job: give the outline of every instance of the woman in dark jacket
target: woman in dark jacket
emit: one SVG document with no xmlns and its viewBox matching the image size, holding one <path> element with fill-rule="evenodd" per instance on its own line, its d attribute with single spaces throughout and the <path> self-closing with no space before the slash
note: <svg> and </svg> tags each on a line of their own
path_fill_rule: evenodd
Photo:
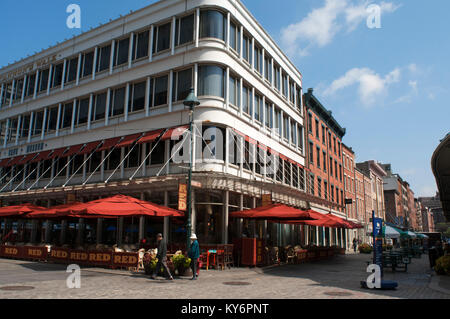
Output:
<svg viewBox="0 0 450 319">
<path fill-rule="evenodd" d="M 197 278 L 197 270 L 198 260 L 200 256 L 199 247 L 199 246 L 196 235 L 192 233 L 191 240 L 191 245 L 188 254 L 188 256 L 191 260 L 191 264 L 190 264 L 193 274 L 192 280 L 196 280 Z"/>
</svg>

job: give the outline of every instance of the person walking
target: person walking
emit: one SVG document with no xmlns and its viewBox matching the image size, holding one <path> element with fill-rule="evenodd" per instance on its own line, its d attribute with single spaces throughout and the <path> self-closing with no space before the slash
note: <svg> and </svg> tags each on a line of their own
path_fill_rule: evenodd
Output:
<svg viewBox="0 0 450 319">
<path fill-rule="evenodd" d="M 173 280 L 173 278 L 167 265 L 167 244 L 161 233 L 160 232 L 157 236 L 158 244 L 158 250 L 156 258 L 158 259 L 158 261 L 155 270 L 153 274 L 152 279 L 156 279 L 158 273 L 161 268 L 161 265 L 164 269 L 164 273 L 168 275 L 167 279 L 169 280 Z"/>
<path fill-rule="evenodd" d="M 191 260 L 191 264 L 190 264 L 193 274 L 193 276 L 191 280 L 196 280 L 197 278 L 197 274 L 198 260 L 200 256 L 198 240 L 197 239 L 196 234 L 192 234 L 191 239 L 190 237 L 191 241 L 190 250 L 189 248 L 188 256 Z"/>
<path fill-rule="evenodd" d="M 356 236 L 353 240 L 353 248 L 355 253 L 357 252 L 358 240 L 357 238 L 356 240 Z"/>
</svg>

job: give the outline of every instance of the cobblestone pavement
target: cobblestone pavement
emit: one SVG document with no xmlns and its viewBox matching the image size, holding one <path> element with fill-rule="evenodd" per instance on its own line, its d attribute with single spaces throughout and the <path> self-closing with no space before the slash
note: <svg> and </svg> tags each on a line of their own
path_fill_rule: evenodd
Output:
<svg viewBox="0 0 450 319">
<path fill-rule="evenodd" d="M 348 255 L 336 257 L 330 260 L 300 265 L 286 265 L 260 269 L 236 268 L 224 271 L 209 270 L 201 272 L 199 280 L 193 282 L 186 277 L 178 278 L 173 281 L 167 281 L 162 278 L 152 280 L 143 274 L 103 269 L 83 268 L 81 272 L 81 289 L 68 289 L 66 285 L 67 274 L 65 266 L 59 265 L 0 259 L 0 298 L 32 298 L 48 299 L 71 298 L 127 298 L 137 299 L 148 298 L 153 299 L 190 298 L 208 299 L 212 298 L 237 299 L 301 299 L 305 298 L 322 299 L 377 299 L 381 298 L 398 299 L 450 299 L 450 294 L 430 288 L 431 274 L 428 265 L 428 256 L 424 256 L 420 259 L 413 259 L 407 273 L 400 272 L 392 273 L 389 269 L 385 273 L 385 278 L 399 282 L 399 288 L 394 291 L 374 291 L 360 288 L 360 281 L 366 279 L 368 275 L 365 271 L 370 255 Z M 33 289 L 20 291 L 1 289 L 9 286 L 29 286 Z M 236 282 L 242 285 L 227 285 L 228 282 Z"/>
</svg>

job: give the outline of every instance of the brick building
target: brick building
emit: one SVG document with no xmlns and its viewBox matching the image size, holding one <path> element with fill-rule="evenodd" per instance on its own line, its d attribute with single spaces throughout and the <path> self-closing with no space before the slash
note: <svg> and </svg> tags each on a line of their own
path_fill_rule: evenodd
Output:
<svg viewBox="0 0 450 319">
<path fill-rule="evenodd" d="M 309 89 L 304 96 L 305 100 L 307 131 L 307 164 L 310 171 L 308 176 L 309 190 L 311 194 L 327 201 L 320 204 L 311 203 L 312 206 L 319 211 L 331 212 L 345 218 L 344 182 L 342 158 L 342 139 L 346 132 L 339 124 L 332 115 L 331 111 L 327 110 L 313 94 L 313 89 Z"/>
</svg>

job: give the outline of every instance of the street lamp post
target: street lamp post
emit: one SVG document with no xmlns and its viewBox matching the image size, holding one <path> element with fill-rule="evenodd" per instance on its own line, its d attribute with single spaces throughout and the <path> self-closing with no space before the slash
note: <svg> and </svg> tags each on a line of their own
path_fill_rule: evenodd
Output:
<svg viewBox="0 0 450 319">
<path fill-rule="evenodd" d="M 190 159 L 188 177 L 188 183 L 187 206 L 187 225 L 186 229 L 187 239 L 187 250 L 189 248 L 191 233 L 192 198 L 192 178 L 193 162 L 195 159 L 193 150 L 194 136 L 193 131 L 194 111 L 194 107 L 200 105 L 200 102 L 196 96 L 193 88 L 191 88 L 189 95 L 183 103 L 184 105 L 189 107 L 189 118 L 190 126 L 189 130 L 190 134 Z"/>
</svg>

